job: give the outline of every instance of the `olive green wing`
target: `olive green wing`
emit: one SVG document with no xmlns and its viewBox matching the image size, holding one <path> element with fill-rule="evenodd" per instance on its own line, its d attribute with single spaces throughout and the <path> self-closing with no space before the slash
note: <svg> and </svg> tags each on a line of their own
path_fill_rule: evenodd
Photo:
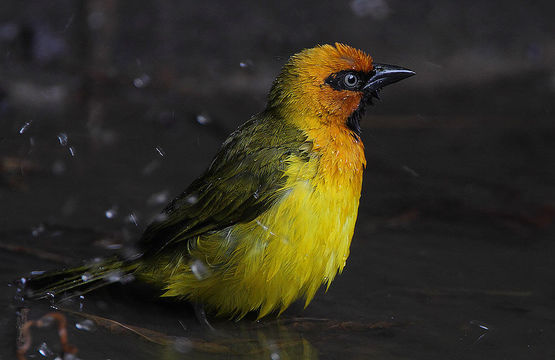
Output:
<svg viewBox="0 0 555 360">
<path fill-rule="evenodd" d="M 159 218 L 148 227 L 138 244 L 146 256 L 155 254 L 164 249 L 192 239 L 202 234 L 223 229 L 237 223 L 250 222 L 271 207 L 280 196 L 286 181 L 284 171 L 291 155 L 296 155 L 308 161 L 310 146 L 306 146 L 306 138 L 301 131 L 265 114 L 255 117 L 241 127 L 226 140 L 207 171 L 167 206 Z"/>
</svg>

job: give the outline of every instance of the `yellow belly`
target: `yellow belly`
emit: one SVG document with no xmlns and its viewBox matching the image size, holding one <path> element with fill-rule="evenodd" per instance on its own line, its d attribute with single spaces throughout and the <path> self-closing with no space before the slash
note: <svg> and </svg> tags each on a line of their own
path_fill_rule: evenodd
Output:
<svg viewBox="0 0 555 360">
<path fill-rule="evenodd" d="M 204 304 L 222 314 L 242 317 L 249 311 L 258 311 L 260 317 L 276 309 L 284 310 L 295 300 L 304 295 L 308 304 L 322 283 L 330 284 L 337 272 L 342 270 L 349 253 L 349 247 L 355 225 L 359 203 L 361 174 L 344 174 L 358 179 L 353 184 L 333 181 L 319 173 L 319 161 L 315 159 L 307 163 L 294 160 L 286 173 L 288 181 L 284 188 L 286 192 L 278 202 L 261 216 L 248 223 L 235 225 L 211 235 L 199 237 L 190 251 L 194 262 L 173 265 L 172 275 L 166 280 L 167 288 L 166 296 L 181 296 Z M 191 265 L 204 267 L 201 274 L 195 268 L 191 272 Z"/>
</svg>

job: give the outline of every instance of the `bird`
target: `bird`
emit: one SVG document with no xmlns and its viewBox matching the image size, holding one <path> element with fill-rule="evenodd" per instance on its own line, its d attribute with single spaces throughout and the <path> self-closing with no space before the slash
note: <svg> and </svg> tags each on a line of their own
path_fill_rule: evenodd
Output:
<svg viewBox="0 0 555 360">
<path fill-rule="evenodd" d="M 139 255 L 129 259 L 115 258 L 43 275 L 28 282 L 47 285 L 28 292 L 30 297 L 38 298 L 58 295 L 71 290 L 81 294 L 127 276 L 131 276 L 160 289 L 160 295 L 199 304 L 215 315 L 239 319 L 252 312 L 261 318 L 271 313 L 280 314 L 294 302 L 302 298 L 306 308 L 320 287 L 328 288 L 338 273 L 342 272 L 346 263 L 358 213 L 363 175 L 366 164 L 360 121 L 368 105 L 372 104 L 383 87 L 414 75 L 414 71 L 398 66 L 375 63 L 372 57 L 363 51 L 341 43 L 333 43 L 307 48 L 291 56 L 272 84 L 265 109 L 248 120 L 225 140 L 206 171 L 170 202 L 146 229 L 137 244 Z"/>
</svg>

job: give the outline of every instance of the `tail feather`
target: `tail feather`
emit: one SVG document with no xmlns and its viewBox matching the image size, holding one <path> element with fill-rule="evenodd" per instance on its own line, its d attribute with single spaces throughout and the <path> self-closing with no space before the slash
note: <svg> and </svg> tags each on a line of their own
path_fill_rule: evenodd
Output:
<svg viewBox="0 0 555 360">
<path fill-rule="evenodd" d="M 136 262 L 131 262 L 113 258 L 105 260 L 95 263 L 59 271 L 50 272 L 40 275 L 31 277 L 25 281 L 26 297 L 30 299 L 40 299 L 56 297 L 67 292 L 73 292 L 67 297 L 79 296 L 106 285 L 116 282 L 127 282 L 133 279 L 133 273 L 138 265 Z"/>
</svg>

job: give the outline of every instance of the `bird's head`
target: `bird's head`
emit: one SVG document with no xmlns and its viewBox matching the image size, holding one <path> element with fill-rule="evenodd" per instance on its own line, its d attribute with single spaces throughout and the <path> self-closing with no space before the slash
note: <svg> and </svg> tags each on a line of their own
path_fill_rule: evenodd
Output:
<svg viewBox="0 0 555 360">
<path fill-rule="evenodd" d="M 323 45 L 301 51 L 290 58 L 275 81 L 269 94 L 268 107 L 278 109 L 287 113 L 288 117 L 297 118 L 296 122 L 307 122 L 299 126 L 319 126 L 314 122 L 319 122 L 326 125 L 333 125 L 344 126 L 358 136 L 360 132 L 359 120 L 363 113 L 366 105 L 371 103 L 373 97 L 378 98 L 378 92 L 385 86 L 413 75 L 413 71 L 401 67 L 374 63 L 372 58 L 362 51 L 340 43 L 333 45 Z"/>
</svg>

